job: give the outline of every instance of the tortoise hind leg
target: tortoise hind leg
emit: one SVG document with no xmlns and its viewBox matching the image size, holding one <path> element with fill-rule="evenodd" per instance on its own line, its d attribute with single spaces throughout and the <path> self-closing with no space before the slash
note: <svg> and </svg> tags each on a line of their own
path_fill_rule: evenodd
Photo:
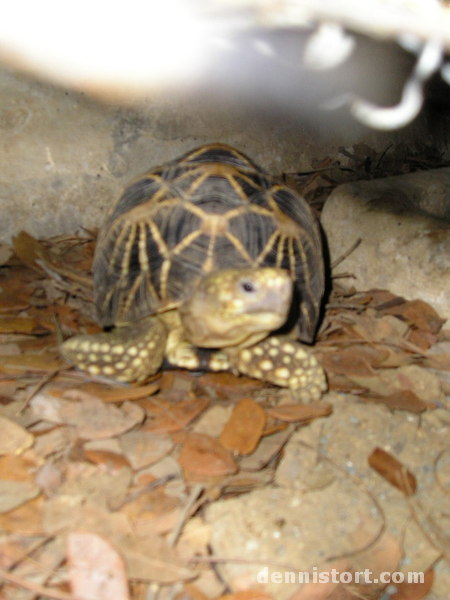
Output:
<svg viewBox="0 0 450 600">
<path fill-rule="evenodd" d="M 295 398 L 303 402 L 308 402 L 319 400 L 322 394 L 327 388 L 326 378 L 322 368 L 306 346 L 297 342 L 281 336 L 276 336 L 267 338 L 251 347 L 241 349 L 233 356 L 233 365 L 240 373 L 275 384 L 279 386 L 289 388 Z"/>
<path fill-rule="evenodd" d="M 126 326 L 117 327 L 111 331 L 92 335 L 82 335 L 73 337 L 62 344 L 61 351 L 64 358 L 79 368 L 93 375 L 100 375 L 126 382 L 141 382 L 159 370 L 163 362 L 168 334 L 165 324 L 156 316 L 151 316 Z"/>
</svg>

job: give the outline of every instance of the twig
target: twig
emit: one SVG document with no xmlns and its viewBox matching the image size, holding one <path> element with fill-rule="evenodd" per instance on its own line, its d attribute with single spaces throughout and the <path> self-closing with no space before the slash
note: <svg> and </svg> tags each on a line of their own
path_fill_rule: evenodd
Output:
<svg viewBox="0 0 450 600">
<path fill-rule="evenodd" d="M 0 569 L 0 578 L 9 583 L 30 591 L 37 595 L 47 597 L 56 600 L 95 600 L 94 598 L 80 597 L 76 597 L 71 594 L 69 594 L 62 592 L 30 582 L 9 572 Z"/>
<path fill-rule="evenodd" d="M 170 546 L 174 546 L 183 528 L 185 523 L 190 516 L 193 507 L 200 496 L 204 489 L 204 485 L 200 484 L 196 484 L 192 489 L 188 499 L 186 503 L 175 527 L 171 533 L 168 537 L 168 542 Z"/>
<path fill-rule="evenodd" d="M 48 262 L 38 259 L 40 260 L 36 260 L 36 264 L 48 274 L 51 278 L 56 280 L 61 281 L 61 276 L 80 285 L 89 289 L 91 289 L 93 285 L 91 278 L 77 273 L 68 269 L 66 269 L 54 264 L 49 264 Z"/>
<path fill-rule="evenodd" d="M 362 238 L 358 238 L 348 250 L 346 251 L 331 264 L 331 268 L 333 269 L 346 259 L 361 243 L 362 242 Z"/>
<path fill-rule="evenodd" d="M 62 370 L 60 369 L 56 369 L 45 375 L 37 384 L 28 394 L 25 399 L 23 404 L 19 410 L 17 414 L 21 414 L 28 406 L 34 396 L 56 375 Z"/>
</svg>

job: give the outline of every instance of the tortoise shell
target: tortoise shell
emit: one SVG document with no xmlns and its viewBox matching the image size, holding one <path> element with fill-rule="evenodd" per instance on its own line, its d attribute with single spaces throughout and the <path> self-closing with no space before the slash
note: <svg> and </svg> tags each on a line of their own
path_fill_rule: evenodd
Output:
<svg viewBox="0 0 450 600">
<path fill-rule="evenodd" d="M 187 298 L 202 275 L 209 272 L 229 268 L 273 266 L 288 270 L 294 281 L 293 320 L 297 321 L 299 339 L 312 342 L 317 325 L 324 288 L 324 273 L 321 238 L 317 222 L 305 200 L 287 186 L 277 183 L 242 153 L 223 144 L 210 144 L 189 152 L 180 158 L 152 170 L 127 187 L 101 229 L 94 259 L 94 293 L 99 319 L 103 326 L 122 325 L 161 311 L 176 307 Z"/>
</svg>

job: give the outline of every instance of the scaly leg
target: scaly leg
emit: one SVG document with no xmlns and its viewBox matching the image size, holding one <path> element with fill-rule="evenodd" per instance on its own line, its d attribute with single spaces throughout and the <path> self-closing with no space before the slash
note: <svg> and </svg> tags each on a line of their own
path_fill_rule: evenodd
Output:
<svg viewBox="0 0 450 600">
<path fill-rule="evenodd" d="M 73 337 L 62 344 L 61 351 L 64 358 L 73 363 L 79 368 L 86 371 L 92 375 L 100 375 L 126 382 L 141 382 L 159 370 L 164 359 L 167 337 L 167 329 L 164 323 L 156 316 L 151 316 L 140 320 L 130 325 L 117 327 L 113 331 L 91 335 L 81 335 Z"/>
<path fill-rule="evenodd" d="M 240 373 L 290 389 L 294 397 L 303 402 L 308 402 L 319 400 L 322 394 L 327 388 L 326 378 L 322 368 L 306 346 L 282 336 L 277 336 L 267 338 L 251 347 L 240 349 L 233 357 L 232 366 L 236 368 Z"/>
</svg>

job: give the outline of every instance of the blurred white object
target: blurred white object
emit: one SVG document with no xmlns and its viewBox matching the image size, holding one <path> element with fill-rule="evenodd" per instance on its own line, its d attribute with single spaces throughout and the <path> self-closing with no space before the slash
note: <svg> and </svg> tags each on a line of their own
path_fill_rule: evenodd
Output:
<svg viewBox="0 0 450 600">
<path fill-rule="evenodd" d="M 194 12 L 192 3 L 181 0 L 145 1 L 141 0 L 78 0 L 74 2 L 62 2 L 58 0 L 40 0 L 34 3 L 27 0 L 14 0 L 3 5 L 0 18 L 0 53 L 10 58 L 17 65 L 66 84 L 87 89 L 105 87 L 120 88 L 150 89 L 192 80 L 202 67 L 202 43 L 204 39 L 203 24 Z"/>
<path fill-rule="evenodd" d="M 327 69 L 335 67 L 345 61 L 349 57 L 355 46 L 354 39 L 345 33 L 341 26 L 331 23 L 323 23 L 319 27 L 310 37 L 305 49 L 303 57 L 303 63 L 307 68 L 316 69 Z"/>
<path fill-rule="evenodd" d="M 430 41 L 424 47 L 420 54 L 413 72 L 410 78 L 404 86 L 401 101 L 398 105 L 391 107 L 379 107 L 365 100 L 358 98 L 353 100 L 350 108 L 353 115 L 362 122 L 371 127 L 388 130 L 404 126 L 417 116 L 423 104 L 423 84 L 430 76 L 438 70 L 442 62 L 443 52 L 442 46 L 436 42 Z"/>
<path fill-rule="evenodd" d="M 54 0 L 16 0 L 4 3 L 0 10 L 0 59 L 10 67 L 21 69 L 104 98 L 129 101 L 160 92 L 200 88 L 212 93 L 221 92 L 259 102 L 264 99 L 271 109 L 285 108 L 296 112 L 316 111 L 318 105 L 341 106 L 343 97 L 351 105 L 352 115 L 369 126 L 388 129 L 404 125 L 419 112 L 422 102 L 422 87 L 427 78 L 441 66 L 443 49 L 450 49 L 450 12 L 437 0 L 290 0 L 88 0 L 67 1 Z M 398 41 L 416 53 L 421 52 L 411 76 L 405 84 L 400 104 L 387 109 L 369 100 L 374 87 L 391 90 L 402 77 L 401 71 L 394 70 L 379 81 L 370 71 L 373 62 L 365 56 L 361 58 L 354 36 L 349 30 Z M 448 69 L 444 67 L 443 76 L 448 77 Z"/>
</svg>

